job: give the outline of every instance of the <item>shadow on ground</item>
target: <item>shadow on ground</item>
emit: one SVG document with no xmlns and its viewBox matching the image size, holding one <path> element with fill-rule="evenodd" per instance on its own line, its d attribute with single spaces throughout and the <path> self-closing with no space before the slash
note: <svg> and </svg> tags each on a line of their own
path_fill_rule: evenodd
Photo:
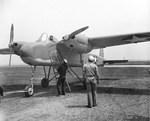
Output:
<svg viewBox="0 0 150 121">
<path fill-rule="evenodd" d="M 150 95 L 150 90 L 146 89 L 138 89 L 124 88 L 109 87 L 99 87 L 97 90 L 98 93 L 104 93 L 115 94 L 119 94 L 128 95 L 126 94 L 133 95 Z"/>
<path fill-rule="evenodd" d="M 127 121 L 149 121 L 150 119 L 149 117 L 139 116 L 136 115 L 132 116 L 132 117 L 127 119 Z"/>
<path fill-rule="evenodd" d="M 110 87 L 98 87 L 97 89 L 97 93 L 101 93 L 114 94 L 133 95 L 150 95 L 150 90 L 146 89 L 140 89 L 126 88 Z M 56 85 L 51 85 L 47 88 L 42 88 L 41 85 L 34 85 L 34 97 L 43 97 L 43 96 L 47 97 L 57 95 L 57 92 Z M 25 97 L 23 92 L 15 92 L 16 91 L 21 90 L 23 91 L 24 89 L 27 85 L 3 85 L 4 89 L 5 87 L 5 93 L 4 91 L 5 98 L 20 97 Z M 72 83 L 70 84 L 71 92 L 72 93 L 86 93 L 86 91 L 81 83 L 77 82 L 76 83 Z M 66 85 L 66 92 L 69 93 L 69 91 Z M 6 92 L 6 96 L 5 94 Z"/>
</svg>

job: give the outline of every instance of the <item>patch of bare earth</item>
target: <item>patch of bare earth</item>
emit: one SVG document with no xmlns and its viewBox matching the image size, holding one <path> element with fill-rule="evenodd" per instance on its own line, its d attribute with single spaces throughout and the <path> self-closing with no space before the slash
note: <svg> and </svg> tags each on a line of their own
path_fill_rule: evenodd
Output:
<svg viewBox="0 0 150 121">
<path fill-rule="evenodd" d="M 149 81 L 145 79 L 145 82 L 139 82 L 144 86 L 139 86 L 139 88 L 138 89 L 134 87 L 134 84 L 137 88 L 137 85 L 135 85 L 135 80 L 129 80 L 121 82 L 120 83 L 118 79 L 115 83 L 113 80 L 111 84 L 110 82 L 107 88 L 102 80 L 100 84 L 98 87 L 98 91 L 97 98 L 98 106 L 96 107 L 91 108 L 87 108 L 87 100 L 86 91 L 81 91 L 80 93 L 80 88 L 75 87 L 75 91 L 79 89 L 79 91 L 70 93 L 66 93 L 66 95 L 64 96 L 60 96 L 58 97 L 56 92 L 56 88 L 52 89 L 49 89 L 48 92 L 37 92 L 33 97 L 27 98 L 18 95 L 13 97 L 7 98 L 3 99 L 1 105 L 0 103 L 1 108 L 5 113 L 6 117 L 6 121 L 42 121 L 40 120 L 47 121 L 137 121 L 135 120 L 144 121 L 148 121 L 149 119 L 149 90 L 146 89 L 148 89 L 144 83 Z M 128 88 L 128 84 L 130 81 L 130 88 Z M 125 88 L 122 87 L 124 86 Z"/>
</svg>

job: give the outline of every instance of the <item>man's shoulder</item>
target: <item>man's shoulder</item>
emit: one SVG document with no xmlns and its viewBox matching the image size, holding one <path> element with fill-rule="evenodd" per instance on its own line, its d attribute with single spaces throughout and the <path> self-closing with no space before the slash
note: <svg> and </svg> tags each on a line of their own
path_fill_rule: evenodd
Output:
<svg viewBox="0 0 150 121">
<path fill-rule="evenodd" d="M 89 66 L 89 63 L 86 63 L 82 66 L 84 67 Z"/>
</svg>

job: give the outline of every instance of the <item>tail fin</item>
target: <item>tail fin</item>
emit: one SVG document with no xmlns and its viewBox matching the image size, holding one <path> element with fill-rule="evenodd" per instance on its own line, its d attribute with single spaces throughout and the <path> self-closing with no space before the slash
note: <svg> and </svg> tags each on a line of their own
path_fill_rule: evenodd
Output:
<svg viewBox="0 0 150 121">
<path fill-rule="evenodd" d="M 100 56 L 104 58 L 104 49 L 102 49 L 104 48 L 100 49 L 99 53 L 99 57 Z"/>
</svg>

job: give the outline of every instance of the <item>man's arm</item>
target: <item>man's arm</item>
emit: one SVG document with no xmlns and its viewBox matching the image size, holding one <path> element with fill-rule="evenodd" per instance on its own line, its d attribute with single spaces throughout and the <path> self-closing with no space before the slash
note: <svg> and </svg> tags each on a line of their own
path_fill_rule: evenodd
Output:
<svg viewBox="0 0 150 121">
<path fill-rule="evenodd" d="M 84 65 L 83 67 L 83 77 L 85 80 L 86 77 L 86 73 Z"/>
<path fill-rule="evenodd" d="M 99 71 L 97 65 L 96 67 L 96 78 L 98 85 L 99 83 Z"/>
<path fill-rule="evenodd" d="M 61 70 L 61 68 L 59 64 L 57 71 L 59 74 Z"/>
</svg>

